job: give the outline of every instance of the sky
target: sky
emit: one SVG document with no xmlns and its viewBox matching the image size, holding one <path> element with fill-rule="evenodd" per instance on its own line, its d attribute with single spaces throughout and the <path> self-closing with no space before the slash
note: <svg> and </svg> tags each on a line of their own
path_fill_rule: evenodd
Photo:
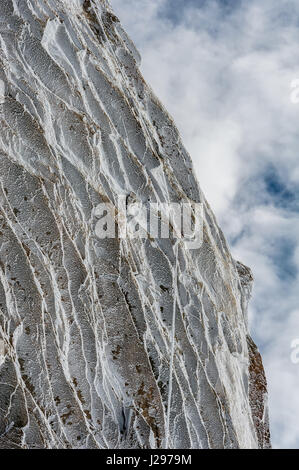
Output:
<svg viewBox="0 0 299 470">
<path fill-rule="evenodd" d="M 234 257 L 252 268 L 255 282 L 249 315 L 251 332 L 262 353 L 268 381 L 272 443 L 274 448 L 299 448 L 299 364 L 291 360 L 292 344 L 299 336 L 299 157 L 299 103 L 291 98 L 292 82 L 299 78 L 299 4 L 298 0 L 179 0 L 110 0 L 113 8 L 142 55 L 141 72 L 173 117 L 181 133 L 183 141 L 191 155 L 200 184 L 215 213 L 229 243 Z"/>
</svg>

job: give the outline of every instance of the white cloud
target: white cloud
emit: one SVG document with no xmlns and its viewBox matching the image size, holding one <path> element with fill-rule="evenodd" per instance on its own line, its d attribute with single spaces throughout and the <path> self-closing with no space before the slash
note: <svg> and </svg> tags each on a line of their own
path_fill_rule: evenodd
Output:
<svg viewBox="0 0 299 470">
<path fill-rule="evenodd" d="M 111 0 L 113 7 L 141 52 L 143 74 L 174 118 L 181 132 L 184 142 L 192 157 L 200 183 L 217 215 L 226 236 L 231 240 L 234 256 L 252 267 L 255 277 L 254 297 L 251 303 L 251 323 L 255 337 L 262 349 L 270 389 L 270 413 L 274 447 L 299 447 L 299 365 L 292 365 L 290 344 L 299 334 L 298 297 L 299 265 L 299 223 L 298 218 L 299 198 L 298 184 L 299 176 L 298 143 L 299 104 L 295 105 L 290 100 L 292 79 L 299 78 L 299 3 L 294 0 L 257 0 L 239 2 L 229 13 L 215 1 L 205 2 L 203 7 L 197 8 L 198 2 L 187 1 L 176 21 L 171 20 L 171 0 Z"/>
</svg>

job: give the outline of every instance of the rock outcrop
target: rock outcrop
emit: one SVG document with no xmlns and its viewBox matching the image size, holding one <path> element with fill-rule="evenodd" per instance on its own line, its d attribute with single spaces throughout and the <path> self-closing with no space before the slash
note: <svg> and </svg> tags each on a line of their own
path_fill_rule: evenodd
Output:
<svg viewBox="0 0 299 470">
<path fill-rule="evenodd" d="M 261 359 L 249 335 L 246 317 L 252 279 L 249 269 L 234 261 L 216 220 L 197 183 L 190 158 L 183 146 L 173 121 L 144 81 L 138 69 L 140 56 L 106 0 L 1 0 L 0 15 L 0 422 L 0 448 L 246 448 L 269 447 L 265 379 Z M 128 237 L 101 239 L 96 232 L 98 204 L 109 203 L 116 207 L 120 196 L 146 204 L 194 202 L 203 204 L 203 244 L 193 249 L 177 238 Z"/>
</svg>

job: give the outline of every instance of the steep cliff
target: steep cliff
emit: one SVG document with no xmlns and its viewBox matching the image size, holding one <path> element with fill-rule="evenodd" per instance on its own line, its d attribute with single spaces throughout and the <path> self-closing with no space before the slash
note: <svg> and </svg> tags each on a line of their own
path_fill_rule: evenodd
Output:
<svg viewBox="0 0 299 470">
<path fill-rule="evenodd" d="M 252 279 L 249 269 L 233 260 L 225 240 L 195 178 L 190 158 L 183 146 L 173 121 L 145 83 L 138 69 L 140 57 L 106 0 L 1 0 L 0 17 L 0 421 L 0 448 L 252 448 L 269 446 L 265 380 L 261 358 L 249 335 L 246 317 Z M 120 226 L 119 197 L 143 203 L 202 203 L 203 242 L 193 248 L 177 237 L 120 237 L 101 239 L 95 230 L 101 216 L 98 211 L 99 203 L 109 203 L 116 208 L 115 217 Z"/>
</svg>

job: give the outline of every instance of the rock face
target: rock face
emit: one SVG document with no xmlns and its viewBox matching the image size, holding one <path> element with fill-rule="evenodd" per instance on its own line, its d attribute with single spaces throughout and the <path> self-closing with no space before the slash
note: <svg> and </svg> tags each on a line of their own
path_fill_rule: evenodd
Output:
<svg viewBox="0 0 299 470">
<path fill-rule="evenodd" d="M 140 57 L 106 0 L 1 0 L 0 17 L 0 423 L 0 448 L 253 448 L 270 446 L 266 402 L 267 392 L 261 357 L 249 336 L 246 317 L 252 279 L 249 269 L 233 260 L 225 240 L 194 176 L 191 160 L 183 146 L 173 121 L 145 83 L 138 69 Z M 203 244 L 190 250 L 183 241 L 175 238 L 98 238 L 95 227 L 98 221 L 96 208 L 103 202 L 116 206 L 119 196 L 147 203 L 192 201 L 203 204 Z"/>
</svg>

